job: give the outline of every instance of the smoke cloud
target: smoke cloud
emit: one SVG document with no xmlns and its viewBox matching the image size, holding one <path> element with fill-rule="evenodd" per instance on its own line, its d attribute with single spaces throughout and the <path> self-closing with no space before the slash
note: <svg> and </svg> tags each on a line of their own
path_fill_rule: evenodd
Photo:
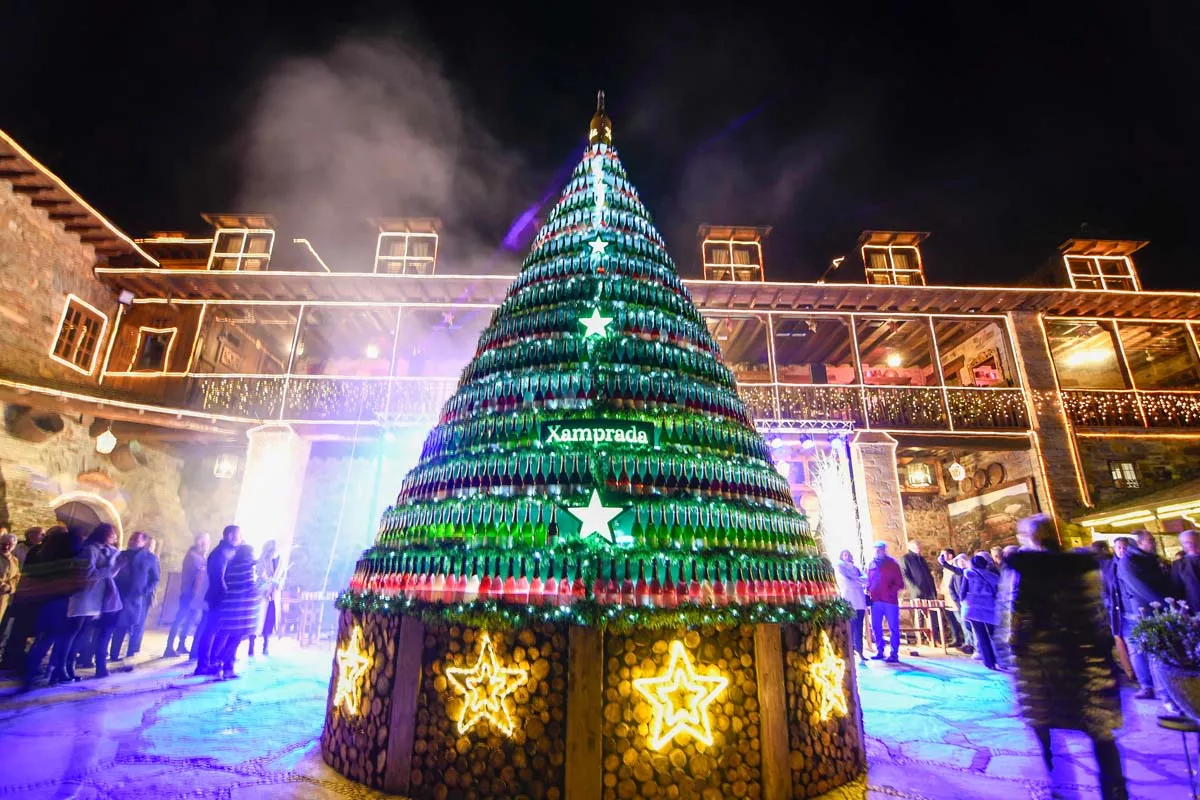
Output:
<svg viewBox="0 0 1200 800">
<path fill-rule="evenodd" d="M 243 140 L 244 160 L 239 212 L 272 213 L 280 220 L 281 237 L 308 237 L 334 271 L 371 271 L 376 235 L 367 218 L 396 216 L 441 218 L 445 225 L 438 271 L 449 273 L 479 272 L 488 269 L 515 269 L 511 264 L 496 265 L 499 243 L 512 219 L 527 203 L 527 171 L 519 157 L 505 150 L 472 113 L 433 55 L 393 38 L 343 40 L 321 57 L 289 59 L 273 69 L 258 89 Z M 292 245 L 277 244 L 276 262 Z"/>
</svg>

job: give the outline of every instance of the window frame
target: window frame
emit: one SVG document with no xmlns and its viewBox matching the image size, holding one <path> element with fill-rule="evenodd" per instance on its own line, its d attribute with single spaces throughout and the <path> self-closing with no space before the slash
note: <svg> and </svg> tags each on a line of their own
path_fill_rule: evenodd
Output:
<svg viewBox="0 0 1200 800">
<path fill-rule="evenodd" d="M 374 266 L 374 274 L 409 274 L 410 263 L 414 268 L 411 274 L 428 275 L 435 275 L 440 239 L 438 233 L 434 232 L 381 231 L 378 237 Z M 410 255 L 410 247 L 414 239 L 432 239 L 433 245 L 431 255 L 425 256 Z M 386 255 L 384 248 L 385 240 L 403 240 L 403 255 Z M 401 268 L 399 272 L 393 272 L 387 266 L 398 262 Z M 415 267 L 419 264 L 427 266 L 427 271 L 421 271 Z"/>
<path fill-rule="evenodd" d="M 1064 264 L 1071 289 L 1117 291 L 1142 291 L 1141 285 L 1131 257 L 1122 255 L 1098 255 L 1064 254 Z M 1119 273 L 1102 268 L 1104 263 L 1110 265 L 1120 263 L 1124 265 L 1123 271 Z M 1073 268 L 1073 262 L 1088 262 L 1089 270 L 1080 271 Z M 1110 282 L 1121 282 L 1121 286 L 1109 286 Z M 1081 280 L 1094 285 L 1080 285 Z"/>
<path fill-rule="evenodd" d="M 178 327 L 159 328 L 151 326 L 139 326 L 136 342 L 127 371 L 149 374 L 164 373 L 168 371 L 175 344 L 178 337 Z M 137 366 L 141 356 L 146 334 L 158 335 L 171 334 L 164 349 L 162 365 L 159 369 L 141 368 Z"/>
<path fill-rule="evenodd" d="M 96 363 L 108 329 L 109 319 L 106 314 L 74 293 L 68 293 L 56 331 L 50 345 L 49 356 L 52 360 L 70 368 L 81 374 L 91 376 L 95 371 Z M 86 369 L 75 360 L 58 354 L 59 344 L 67 324 L 67 320 L 73 306 L 80 306 L 100 321 L 100 327 L 91 351 Z M 83 341 L 72 341 L 71 345 L 76 359 Z"/>
<path fill-rule="evenodd" d="M 207 267 L 211 271 L 267 271 L 272 257 L 275 234 L 274 229 L 258 228 L 218 228 L 214 234 Z M 257 237 L 265 237 L 268 242 L 266 253 L 259 253 L 248 250 L 250 242 Z M 237 250 L 219 250 L 223 239 L 230 236 L 240 236 L 240 244 Z M 254 270 L 244 270 L 244 263 L 253 260 L 262 260 L 261 268 Z M 216 266 L 218 261 L 222 262 L 234 260 L 234 268 L 231 270 Z"/>
<path fill-rule="evenodd" d="M 1138 489 L 1142 488 L 1141 474 L 1136 461 L 1132 460 L 1111 459 L 1107 461 L 1109 475 L 1114 487 L 1118 489 Z M 1132 474 L 1131 478 L 1126 473 L 1125 467 L 1129 467 L 1128 472 Z"/>
<path fill-rule="evenodd" d="M 862 246 L 862 258 L 864 266 L 866 282 L 871 285 L 914 286 L 925 286 L 926 282 L 919 247 L 912 245 L 869 245 Z M 898 250 L 911 251 L 915 267 L 897 269 L 894 253 Z M 871 267 L 869 256 L 873 253 L 884 253 L 886 260 L 886 268 Z M 912 276 L 916 279 L 908 283 L 901 283 L 898 279 L 899 275 Z M 884 281 L 874 280 L 874 276 L 882 276 L 888 279 Z"/>
</svg>

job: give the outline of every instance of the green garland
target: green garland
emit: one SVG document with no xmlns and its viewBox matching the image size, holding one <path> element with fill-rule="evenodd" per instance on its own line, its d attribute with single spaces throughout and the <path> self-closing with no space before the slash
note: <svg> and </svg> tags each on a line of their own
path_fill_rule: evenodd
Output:
<svg viewBox="0 0 1200 800">
<path fill-rule="evenodd" d="M 406 598 L 345 591 L 336 600 L 336 608 L 361 613 L 398 614 L 417 617 L 427 624 L 453 623 L 492 630 L 505 630 L 543 623 L 565 623 L 623 632 L 635 629 L 658 630 L 716 625 L 813 623 L 822 626 L 844 621 L 853 616 L 853 609 L 841 598 L 808 605 L 781 605 L 761 603 L 715 607 L 687 604 L 674 609 L 602 605 L 590 600 L 580 600 L 568 606 L 515 605 L 492 600 L 450 604 L 434 603 Z"/>
</svg>

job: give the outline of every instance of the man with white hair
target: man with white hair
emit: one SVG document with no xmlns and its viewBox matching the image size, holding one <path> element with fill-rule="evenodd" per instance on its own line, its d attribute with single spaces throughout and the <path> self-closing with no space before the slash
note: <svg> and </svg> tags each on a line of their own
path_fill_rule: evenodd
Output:
<svg viewBox="0 0 1200 800">
<path fill-rule="evenodd" d="M 875 556 L 869 568 L 867 590 L 871 599 L 872 621 L 872 631 L 877 651 L 874 660 L 884 660 L 888 663 L 897 663 L 900 644 L 899 603 L 899 592 L 906 586 L 899 564 L 888 554 L 886 541 L 874 544 Z M 890 653 L 885 659 L 883 640 L 883 624 L 886 618 L 890 632 Z"/>
</svg>

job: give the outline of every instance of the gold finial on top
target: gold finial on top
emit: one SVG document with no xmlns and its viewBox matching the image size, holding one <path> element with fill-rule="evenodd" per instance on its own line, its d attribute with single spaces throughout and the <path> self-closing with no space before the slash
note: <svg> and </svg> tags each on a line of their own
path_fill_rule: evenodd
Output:
<svg viewBox="0 0 1200 800">
<path fill-rule="evenodd" d="M 604 90 L 599 90 L 597 96 L 597 109 L 590 122 L 588 140 L 590 145 L 600 144 L 612 145 L 612 123 L 605 110 L 605 99 Z"/>
</svg>

